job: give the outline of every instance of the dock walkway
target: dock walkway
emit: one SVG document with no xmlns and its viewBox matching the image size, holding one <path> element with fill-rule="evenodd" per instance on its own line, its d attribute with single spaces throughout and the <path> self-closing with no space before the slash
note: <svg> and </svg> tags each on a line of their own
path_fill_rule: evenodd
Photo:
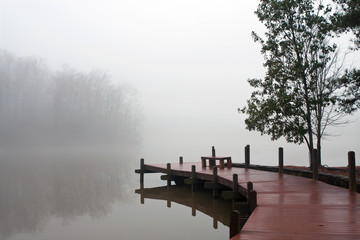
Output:
<svg viewBox="0 0 360 240">
<path fill-rule="evenodd" d="M 218 173 L 219 183 L 229 187 L 233 187 L 233 174 L 238 174 L 238 183 L 244 190 L 250 180 L 253 184 L 253 188 L 257 193 L 257 206 L 242 229 L 240 233 L 231 238 L 231 240 L 258 239 L 324 239 L 328 240 L 333 239 L 360 239 L 360 194 L 315 180 L 289 175 L 250 169 L 232 167 L 230 168 L 218 169 Z M 202 167 L 201 162 L 196 163 L 179 163 L 171 164 L 171 174 L 175 176 L 188 177 L 192 177 L 192 165 L 196 165 L 196 178 L 211 182 L 213 178 L 213 171 L 212 167 Z M 168 164 L 157 164 L 151 165 L 145 164 L 143 170 L 146 172 L 153 172 L 168 173 Z"/>
</svg>

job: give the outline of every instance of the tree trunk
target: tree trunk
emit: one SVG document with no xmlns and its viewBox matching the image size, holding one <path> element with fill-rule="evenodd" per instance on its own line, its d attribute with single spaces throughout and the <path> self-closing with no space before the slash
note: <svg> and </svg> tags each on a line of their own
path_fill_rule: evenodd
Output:
<svg viewBox="0 0 360 240">
<path fill-rule="evenodd" d="M 318 138 L 317 143 L 318 157 L 318 166 L 321 166 L 321 138 Z"/>
</svg>

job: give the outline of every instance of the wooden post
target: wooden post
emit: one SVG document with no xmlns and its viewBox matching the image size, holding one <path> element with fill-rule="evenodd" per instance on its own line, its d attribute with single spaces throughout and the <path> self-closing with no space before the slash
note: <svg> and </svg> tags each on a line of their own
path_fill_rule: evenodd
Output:
<svg viewBox="0 0 360 240">
<path fill-rule="evenodd" d="M 222 194 L 222 198 L 226 199 L 230 199 L 232 200 L 233 208 L 237 207 L 236 206 L 236 201 L 243 199 L 244 197 L 239 191 L 238 176 L 237 174 L 233 174 L 233 187 L 232 191 L 223 191 Z"/>
<path fill-rule="evenodd" d="M 196 165 L 192 165 L 192 172 L 191 177 L 193 181 L 191 185 L 191 189 L 193 193 L 194 190 L 194 186 L 196 182 Z"/>
<path fill-rule="evenodd" d="M 144 160 L 142 157 L 140 160 L 140 183 L 143 183 L 144 181 Z"/>
<path fill-rule="evenodd" d="M 230 233 L 230 238 L 234 237 L 234 236 L 240 232 L 240 212 L 236 210 L 234 210 L 231 212 L 230 219 L 230 227 L 229 229 Z"/>
<path fill-rule="evenodd" d="M 281 147 L 280 146 L 278 150 L 279 160 L 278 158 L 279 162 L 279 167 L 278 171 L 279 169 L 279 174 L 283 174 L 283 148 Z"/>
<path fill-rule="evenodd" d="M 218 167 L 215 166 L 213 169 L 213 177 L 211 182 L 205 182 L 204 187 L 207 189 L 212 189 L 213 193 L 213 198 L 218 198 L 219 196 L 219 192 L 218 190 L 223 187 L 218 181 Z"/>
<path fill-rule="evenodd" d="M 212 157 L 215 157 L 216 156 L 215 151 L 215 149 L 213 145 L 212 148 Z"/>
<path fill-rule="evenodd" d="M 171 177 L 170 179 L 171 173 L 171 164 L 169 163 L 167 163 L 167 174 L 169 178 L 167 180 L 167 186 L 170 187 L 171 185 Z"/>
<path fill-rule="evenodd" d="M 250 191 L 254 190 L 253 189 L 253 184 L 250 180 L 247 184 L 247 197 L 251 196 L 250 195 Z"/>
<path fill-rule="evenodd" d="M 234 192 L 238 192 L 238 175 L 237 174 L 233 174 L 233 190 Z"/>
<path fill-rule="evenodd" d="M 348 154 L 348 162 L 349 180 L 349 188 L 350 190 L 355 192 L 357 191 L 356 178 L 356 173 L 355 156 L 355 152 L 351 151 L 349 151 Z"/>
<path fill-rule="evenodd" d="M 245 168 L 249 168 L 250 162 L 250 145 L 246 145 L 245 150 Z"/>
<path fill-rule="evenodd" d="M 218 174 L 217 167 L 214 167 L 213 170 L 213 184 L 214 182 L 213 191 L 213 198 L 217 198 L 218 196 L 217 183 L 218 185 Z"/>
<path fill-rule="evenodd" d="M 318 163 L 318 151 L 317 149 L 313 149 L 312 156 L 312 160 L 313 164 L 312 162 L 313 170 L 312 168 L 313 172 L 313 178 L 314 180 L 318 180 L 318 166 L 319 168 Z"/>
<path fill-rule="evenodd" d="M 248 203 L 250 214 L 253 212 L 257 205 L 257 192 L 255 190 L 251 190 L 249 193 L 248 199 Z"/>
<path fill-rule="evenodd" d="M 183 164 L 183 157 L 181 155 L 179 158 L 179 163 L 182 164 Z"/>
</svg>

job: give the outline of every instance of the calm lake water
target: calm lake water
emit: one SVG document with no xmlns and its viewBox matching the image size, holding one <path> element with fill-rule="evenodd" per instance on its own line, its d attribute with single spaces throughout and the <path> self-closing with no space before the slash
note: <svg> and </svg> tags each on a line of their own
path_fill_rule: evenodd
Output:
<svg viewBox="0 0 360 240">
<path fill-rule="evenodd" d="M 26 240 L 102 239 L 228 239 L 229 235 L 228 223 L 231 209 L 231 202 L 222 200 L 213 200 L 211 192 L 200 190 L 191 194 L 190 188 L 185 186 L 166 188 L 166 181 L 160 181 L 160 174 L 146 174 L 144 188 L 140 190 L 139 175 L 133 172 L 138 164 L 129 164 L 132 160 L 113 157 L 96 156 L 91 158 L 87 157 L 62 157 L 32 158 L 28 157 L 0 158 L 0 240 Z"/>
</svg>

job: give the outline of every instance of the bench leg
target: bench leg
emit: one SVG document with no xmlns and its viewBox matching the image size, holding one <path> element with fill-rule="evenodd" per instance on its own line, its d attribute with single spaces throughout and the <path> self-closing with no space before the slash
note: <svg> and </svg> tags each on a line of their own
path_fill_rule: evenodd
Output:
<svg viewBox="0 0 360 240">
<path fill-rule="evenodd" d="M 228 168 L 232 168 L 232 161 L 230 157 L 227 161 L 227 166 Z"/>
<path fill-rule="evenodd" d="M 218 160 L 220 161 L 220 168 L 223 169 L 224 167 L 224 160 L 222 159 Z"/>
<path fill-rule="evenodd" d="M 206 167 L 206 159 L 201 159 L 202 163 L 202 167 Z"/>
</svg>

